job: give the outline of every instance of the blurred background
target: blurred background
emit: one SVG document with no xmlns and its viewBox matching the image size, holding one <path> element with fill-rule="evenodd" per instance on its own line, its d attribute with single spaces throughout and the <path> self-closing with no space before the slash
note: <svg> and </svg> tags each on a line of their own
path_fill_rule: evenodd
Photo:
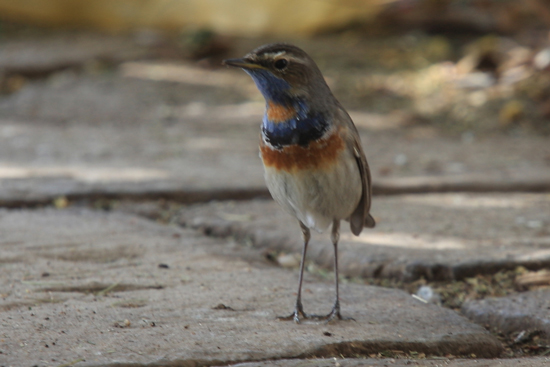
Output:
<svg viewBox="0 0 550 367">
<path fill-rule="evenodd" d="M 170 0 L 32 0 L 20 1 L 0 0 L 0 38 L 3 44 L 0 53 L 0 90 L 4 96 L 19 92 L 28 83 L 68 69 L 88 73 L 108 72 L 128 61 L 149 59 L 180 61 L 202 68 L 218 68 L 221 58 L 239 55 L 264 42 L 282 40 L 298 43 L 312 54 L 326 74 L 337 95 L 348 108 L 396 114 L 387 123 L 408 124 L 432 124 L 452 132 L 499 130 L 520 127 L 544 133 L 549 131 L 550 105 L 549 69 L 550 65 L 550 0 L 511 1 L 503 0 L 280 0 L 276 1 Z M 10 49 L 10 41 L 23 39 L 36 42 L 23 45 Z M 125 70 L 131 74 L 148 73 L 135 65 Z M 165 78 L 178 78 L 176 70 L 166 70 Z"/>
<path fill-rule="evenodd" d="M 495 173 L 499 177 L 523 178 L 527 169 L 535 175 L 548 171 L 550 156 L 546 141 L 550 128 L 550 0 L 293 0 L 262 1 L 186 0 L 0 0 L 0 156 L 0 178 L 69 178 L 89 184 L 107 180 L 125 182 L 179 180 L 178 187 L 204 187 L 212 184 L 241 187 L 243 174 L 251 180 L 246 185 L 263 187 L 256 142 L 264 101 L 246 74 L 220 66 L 223 58 L 238 57 L 267 42 L 283 41 L 300 45 L 316 60 L 338 100 L 349 110 L 363 137 L 376 181 L 385 177 L 422 176 Z M 213 172 L 223 166 L 228 172 Z"/>
</svg>

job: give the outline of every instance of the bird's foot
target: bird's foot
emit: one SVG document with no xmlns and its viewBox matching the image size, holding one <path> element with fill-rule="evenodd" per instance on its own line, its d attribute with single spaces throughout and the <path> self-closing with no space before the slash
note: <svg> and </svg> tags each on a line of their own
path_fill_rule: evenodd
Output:
<svg viewBox="0 0 550 367">
<path fill-rule="evenodd" d="M 339 304 L 335 304 L 333 308 L 329 314 L 325 315 L 310 315 L 310 318 L 317 320 L 324 321 L 327 323 L 329 323 L 335 319 L 340 320 L 346 321 L 347 320 L 355 321 L 356 320 L 350 317 L 343 317 L 340 312 L 340 309 Z"/>
<path fill-rule="evenodd" d="M 356 320 L 350 317 L 343 317 L 340 312 L 340 311 L 339 307 L 338 309 L 333 308 L 333 310 L 327 315 L 322 318 L 322 319 L 326 321 L 326 323 L 330 323 L 332 321 L 336 319 L 339 320 L 349 320 L 354 321 Z"/>
<path fill-rule="evenodd" d="M 298 324 L 304 319 L 308 319 L 311 317 L 300 311 L 296 310 L 294 312 L 287 316 L 277 316 L 277 319 L 281 321 L 293 321 Z"/>
<path fill-rule="evenodd" d="M 295 309 L 293 313 L 288 316 L 278 316 L 277 319 L 283 321 L 294 321 L 294 322 L 300 324 L 302 319 L 310 319 L 311 317 L 304 312 L 301 303 L 297 303 L 295 307 Z"/>
<path fill-rule="evenodd" d="M 345 317 L 341 315 L 339 307 L 334 307 L 330 313 L 326 315 L 306 314 L 301 307 L 300 308 L 296 308 L 294 312 L 288 316 L 281 316 L 277 317 L 278 320 L 285 321 L 294 321 L 299 324 L 302 320 L 306 320 L 325 321 L 327 324 L 336 319 L 344 321 L 354 321 L 356 320 L 350 317 Z"/>
</svg>

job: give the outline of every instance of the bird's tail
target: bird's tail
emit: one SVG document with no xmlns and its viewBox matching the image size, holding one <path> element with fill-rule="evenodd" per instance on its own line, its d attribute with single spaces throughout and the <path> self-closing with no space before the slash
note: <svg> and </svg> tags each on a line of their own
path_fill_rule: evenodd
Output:
<svg viewBox="0 0 550 367">
<path fill-rule="evenodd" d="M 366 218 L 365 216 L 364 227 L 371 228 L 375 227 L 376 223 L 373 217 L 369 214 L 367 214 Z"/>
</svg>

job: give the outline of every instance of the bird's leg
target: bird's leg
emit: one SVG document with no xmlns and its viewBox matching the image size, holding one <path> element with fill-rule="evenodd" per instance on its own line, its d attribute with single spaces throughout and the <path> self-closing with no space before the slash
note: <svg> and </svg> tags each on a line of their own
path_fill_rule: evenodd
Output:
<svg viewBox="0 0 550 367">
<path fill-rule="evenodd" d="M 297 323 L 300 323 L 300 318 L 308 318 L 308 317 L 303 310 L 301 299 L 301 295 L 303 278 L 304 267 L 307 249 L 309 242 L 311 236 L 309 228 L 307 227 L 300 221 L 300 226 L 302 230 L 304 244 L 303 245 L 302 256 L 300 265 L 299 278 L 299 282 L 296 302 L 294 311 L 291 315 L 284 317 L 278 317 L 278 319 L 283 320 L 293 320 Z"/>
<path fill-rule="evenodd" d="M 339 239 L 340 221 L 334 219 L 332 229 L 331 238 L 334 248 L 334 263 L 335 285 L 335 299 L 334 304 L 332 310 L 324 319 L 329 322 L 336 318 L 340 320 L 354 320 L 351 318 L 346 318 L 342 317 L 340 312 L 339 291 L 338 263 L 338 245 Z"/>
<path fill-rule="evenodd" d="M 338 265 L 338 253 L 337 249 L 339 238 L 340 220 L 334 220 L 333 223 L 331 235 L 331 239 L 334 247 L 334 262 L 335 284 L 335 299 L 333 307 L 331 311 L 328 315 L 309 315 L 309 318 L 320 320 L 325 320 L 327 323 L 331 321 L 336 318 L 340 320 L 348 320 L 352 318 L 343 318 L 340 313 L 339 292 Z"/>
<path fill-rule="evenodd" d="M 340 312 L 339 293 L 339 288 L 338 265 L 338 247 L 340 224 L 340 220 L 334 220 L 332 228 L 331 237 L 334 249 L 334 265 L 335 287 L 335 299 L 332 311 L 327 315 L 327 322 L 335 318 L 342 319 Z"/>
</svg>

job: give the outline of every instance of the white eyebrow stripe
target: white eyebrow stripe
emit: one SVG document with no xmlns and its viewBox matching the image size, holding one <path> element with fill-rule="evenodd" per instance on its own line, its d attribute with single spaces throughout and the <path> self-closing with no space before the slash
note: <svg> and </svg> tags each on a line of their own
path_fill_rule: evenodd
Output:
<svg viewBox="0 0 550 367">
<path fill-rule="evenodd" d="M 278 52 L 266 53 L 262 55 L 262 58 L 267 59 L 274 59 L 281 56 L 286 55 L 286 57 L 289 61 L 293 61 L 293 62 L 302 64 L 306 64 L 306 61 L 302 59 L 298 58 L 292 56 L 287 54 L 287 52 L 283 50 Z"/>
<path fill-rule="evenodd" d="M 264 54 L 265 56 L 275 58 L 279 56 L 285 55 L 286 53 L 286 51 L 282 50 L 284 51 L 280 51 L 276 53 L 268 53 Z"/>
<path fill-rule="evenodd" d="M 298 58 L 292 57 L 288 57 L 288 59 L 294 62 L 298 63 L 305 64 L 305 60 Z"/>
</svg>

